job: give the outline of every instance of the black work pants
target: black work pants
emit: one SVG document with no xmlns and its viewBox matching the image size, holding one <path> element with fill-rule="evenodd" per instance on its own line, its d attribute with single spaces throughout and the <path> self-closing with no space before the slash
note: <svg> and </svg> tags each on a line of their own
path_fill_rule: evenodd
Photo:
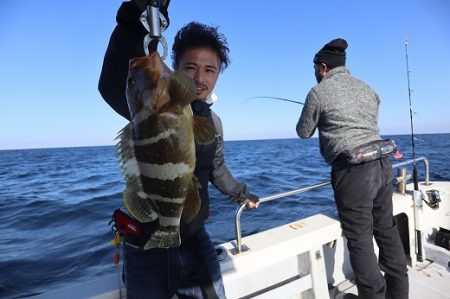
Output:
<svg viewBox="0 0 450 299">
<path fill-rule="evenodd" d="M 408 280 L 406 264 L 406 258 L 393 215 L 392 192 L 392 169 L 389 157 L 357 165 L 348 165 L 344 167 L 333 167 L 332 174 L 332 184 L 342 229 L 347 241 L 351 264 L 354 272 L 359 298 L 370 299 L 382 299 L 386 298 L 399 299 L 408 298 Z M 374 251 L 373 236 L 379 248 L 379 254 L 378 261 Z M 385 273 L 383 278 L 380 269 Z"/>
</svg>

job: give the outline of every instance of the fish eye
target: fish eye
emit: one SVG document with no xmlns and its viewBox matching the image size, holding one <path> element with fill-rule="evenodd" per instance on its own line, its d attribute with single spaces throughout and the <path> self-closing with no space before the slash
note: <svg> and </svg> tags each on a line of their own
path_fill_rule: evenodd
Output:
<svg viewBox="0 0 450 299">
<path fill-rule="evenodd" d="M 135 82 L 134 78 L 130 77 L 129 79 L 128 77 L 127 83 L 127 87 L 130 88 L 134 88 L 135 84 Z"/>
</svg>

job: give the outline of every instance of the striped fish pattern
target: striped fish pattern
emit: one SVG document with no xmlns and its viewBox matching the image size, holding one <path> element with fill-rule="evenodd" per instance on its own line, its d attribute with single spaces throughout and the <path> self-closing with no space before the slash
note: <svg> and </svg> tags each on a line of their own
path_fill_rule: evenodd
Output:
<svg viewBox="0 0 450 299">
<path fill-rule="evenodd" d="M 119 133 L 117 147 L 121 166 L 126 182 L 126 188 L 123 194 L 124 205 L 130 214 L 141 223 L 157 221 L 157 226 L 143 249 L 176 247 L 180 245 L 179 225 L 181 217 L 188 223 L 192 221 L 198 213 L 201 203 L 199 192 L 200 185 L 193 174 L 195 166 L 194 122 L 191 109 L 189 104 L 195 99 L 195 86 L 193 80 L 181 71 L 172 72 L 161 60 L 159 54 L 155 52 L 148 56 L 134 58 L 130 60 L 127 82 L 127 100 L 132 120 Z M 205 120 L 198 119 L 194 121 L 207 132 L 198 140 L 214 139 L 214 128 Z"/>
</svg>

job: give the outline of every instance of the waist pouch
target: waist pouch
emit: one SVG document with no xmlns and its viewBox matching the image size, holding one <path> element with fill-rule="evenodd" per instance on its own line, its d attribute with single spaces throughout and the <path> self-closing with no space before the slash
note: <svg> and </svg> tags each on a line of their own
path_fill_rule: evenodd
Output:
<svg viewBox="0 0 450 299">
<path fill-rule="evenodd" d="M 437 232 L 436 233 L 435 241 L 435 245 L 442 247 L 448 250 L 450 250 L 450 231 L 446 229 L 442 228 L 439 228 L 441 229 Z"/>
<path fill-rule="evenodd" d="M 374 141 L 357 147 L 351 150 L 345 151 L 341 153 L 340 157 L 345 161 L 350 164 L 358 164 L 375 160 L 382 158 L 396 151 L 397 147 L 394 140 L 387 139 L 385 140 Z"/>
<path fill-rule="evenodd" d="M 143 231 L 143 227 L 142 227 L 131 217 L 120 209 L 116 209 L 113 214 L 112 219 L 113 224 L 115 229 L 121 233 L 126 234 L 138 235 L 142 233 Z"/>
<path fill-rule="evenodd" d="M 125 241 L 135 246 L 142 247 L 146 244 L 150 237 L 152 232 L 155 230 L 158 223 L 158 219 L 152 222 L 147 223 L 143 223 L 136 220 L 129 215 L 121 209 L 116 209 L 113 214 L 112 219 L 114 229 L 124 236 Z"/>
</svg>

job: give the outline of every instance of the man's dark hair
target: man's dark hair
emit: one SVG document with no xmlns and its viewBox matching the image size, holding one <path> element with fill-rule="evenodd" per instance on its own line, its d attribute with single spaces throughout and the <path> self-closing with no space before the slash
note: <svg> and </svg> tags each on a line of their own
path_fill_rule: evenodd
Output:
<svg viewBox="0 0 450 299">
<path fill-rule="evenodd" d="M 218 32 L 218 27 L 214 27 L 196 22 L 191 22 L 180 29 L 177 33 L 174 39 L 174 43 L 172 49 L 172 60 L 174 69 L 178 69 L 179 65 L 179 60 L 183 53 L 188 50 L 194 48 L 209 48 L 217 54 L 220 62 L 220 70 L 222 71 L 231 63 L 228 56 L 229 50 L 226 38 L 222 33 Z"/>
</svg>

